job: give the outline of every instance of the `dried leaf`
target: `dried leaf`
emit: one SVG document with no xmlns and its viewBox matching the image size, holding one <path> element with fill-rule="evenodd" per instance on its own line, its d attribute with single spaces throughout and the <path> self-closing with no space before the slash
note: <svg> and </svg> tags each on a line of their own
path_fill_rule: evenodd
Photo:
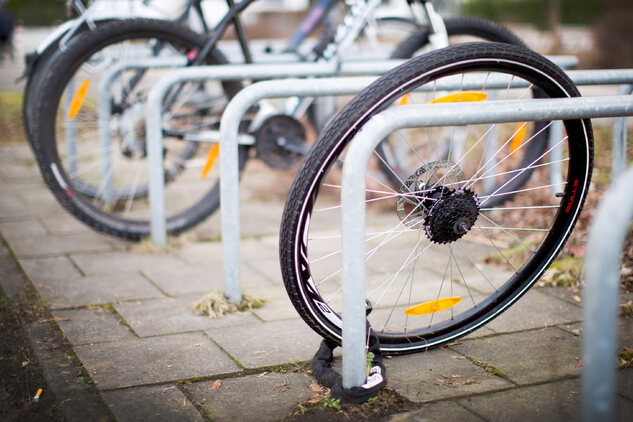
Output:
<svg viewBox="0 0 633 422">
<path fill-rule="evenodd" d="M 56 321 L 68 321 L 71 319 L 69 318 L 64 318 L 59 316 L 55 316 L 54 319 Z"/>
<path fill-rule="evenodd" d="M 268 374 L 268 372 L 264 372 L 260 374 L 255 377 L 259 378 L 263 377 Z"/>
<path fill-rule="evenodd" d="M 573 300 L 576 302 L 580 303 L 582 301 L 580 297 L 576 295 L 574 297 L 573 295 Z"/>
<path fill-rule="evenodd" d="M 311 404 L 315 404 L 320 402 L 321 400 L 321 396 L 317 396 L 313 398 L 306 401 L 308 402 L 305 403 Z"/>
<path fill-rule="evenodd" d="M 220 388 L 222 383 L 223 382 L 219 379 L 212 384 L 212 385 L 208 387 L 210 391 L 211 390 L 216 390 Z"/>
<path fill-rule="evenodd" d="M 579 368 L 582 367 L 583 363 L 583 360 L 581 359 L 577 359 L 577 365 L 576 363 L 575 368 Z"/>
<path fill-rule="evenodd" d="M 319 393 L 323 391 L 323 387 L 318 384 L 319 383 L 313 382 L 312 382 L 309 387 L 312 391 L 316 392 L 320 392 Z"/>
</svg>

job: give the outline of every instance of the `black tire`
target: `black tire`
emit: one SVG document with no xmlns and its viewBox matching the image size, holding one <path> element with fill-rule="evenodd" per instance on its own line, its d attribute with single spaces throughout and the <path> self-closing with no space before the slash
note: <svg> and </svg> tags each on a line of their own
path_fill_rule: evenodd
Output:
<svg viewBox="0 0 633 422">
<path fill-rule="evenodd" d="M 147 187 L 147 164 L 144 134 L 144 105 L 150 88 L 167 69 L 151 69 L 144 71 L 130 71 L 118 78 L 108 94 L 114 110 L 109 125 L 112 141 L 108 148 L 112 170 L 106 178 L 98 174 L 100 154 L 96 99 L 96 87 L 103 72 L 116 60 L 126 58 L 128 54 L 169 55 L 185 57 L 202 48 L 204 38 L 182 25 L 160 20 L 134 19 L 107 24 L 73 38 L 65 52 L 58 51 L 51 59 L 46 77 L 41 83 L 41 90 L 32 121 L 33 145 L 42 175 L 57 199 L 69 212 L 96 230 L 126 239 L 139 240 L 150 233 L 150 215 L 148 201 L 144 197 Z M 193 126 L 205 124 L 217 130 L 219 115 L 229 99 L 240 90 L 241 83 L 234 82 L 186 84 L 182 86 L 178 99 L 169 110 L 171 118 L 163 121 L 165 170 L 168 231 L 177 234 L 199 223 L 215 211 L 219 205 L 218 171 L 214 169 L 213 179 L 200 179 L 200 172 L 190 177 L 186 174 L 195 172 L 187 161 L 197 149 L 197 144 L 183 141 L 181 134 Z M 64 91 L 69 89 L 73 99 L 79 95 L 71 87 L 71 80 L 76 80 L 76 85 L 85 86 L 87 91 L 75 115 L 66 114 Z M 207 59 L 208 64 L 228 63 L 219 51 L 213 50 Z M 240 147 L 240 168 L 244 167 L 248 150 Z M 197 94 L 206 102 L 204 106 L 192 102 L 191 97 Z M 74 148 L 85 147 L 85 151 L 67 152 L 66 140 Z M 169 131 L 178 133 L 170 137 L 164 125 L 169 125 Z M 104 186 L 112 186 L 106 198 Z M 66 127 L 73 127 L 72 135 L 65 132 Z M 102 181 L 110 179 L 111 185 Z"/>
<path fill-rule="evenodd" d="M 497 42 L 526 47 L 522 40 L 509 30 L 503 26 L 487 20 L 475 17 L 454 17 L 445 19 L 445 24 L 450 44 L 473 40 L 482 41 Z M 423 27 L 421 31 L 405 40 L 397 47 L 393 54 L 393 58 L 407 59 L 424 52 L 429 46 L 429 39 L 430 31 L 428 27 Z M 540 134 L 528 144 L 528 148 L 524 156 L 524 161 L 520 166 L 525 167 L 544 152 L 547 145 L 549 130 L 541 130 L 547 126 L 547 122 L 540 122 L 535 125 L 534 132 Z M 506 179 L 501 181 L 496 185 L 488 187 L 487 193 L 493 193 L 499 186 L 504 185 L 503 190 L 507 193 L 519 190 L 531 176 L 532 171 L 524 171 L 520 177 L 514 178 L 508 184 Z M 497 196 L 489 202 L 489 206 L 498 206 L 510 199 L 513 195 Z M 537 89 L 532 92 L 533 98 L 541 98 L 544 96 Z M 384 151 L 382 156 L 386 159 L 394 154 L 389 151 Z M 388 177 L 393 178 L 393 173 L 385 172 Z M 386 143 L 380 148 L 389 148 Z"/>
<path fill-rule="evenodd" d="M 373 308 L 368 320 L 378 333 L 383 351 L 391 354 L 410 353 L 448 343 L 484 325 L 504 311 L 531 287 L 560 251 L 578 218 L 589 185 L 593 160 L 592 126 L 588 120 L 563 121 L 567 136 L 560 140 L 566 184 L 560 193 L 549 188 L 545 166 L 540 166 L 534 173 L 527 190 L 516 195 L 509 207 L 485 207 L 486 198 L 480 197 L 482 180 L 490 170 L 481 158 L 486 145 L 486 125 L 474 125 L 461 129 L 472 135 L 465 142 L 464 152 L 457 162 L 429 161 L 435 142 L 444 142 L 443 134 L 452 134 L 455 128 L 415 128 L 399 130 L 397 135 L 407 139 L 411 158 L 418 160 L 418 169 L 396 189 L 391 189 L 379 179 L 378 158 L 373 158 L 367 170 L 366 274 L 367 297 Z M 384 75 L 355 98 L 336 116 L 321 135 L 300 169 L 287 199 L 282 220 L 280 256 L 283 279 L 291 301 L 303 319 L 320 335 L 334 342 L 341 341 L 340 298 L 340 165 L 348 144 L 372 117 L 408 94 L 425 97 L 436 93 L 412 92 L 424 86 L 433 87 L 435 82 L 447 76 L 478 72 L 507 74 L 517 81 L 526 80 L 550 97 L 579 96 L 578 91 L 566 75 L 552 63 L 527 49 L 497 43 L 475 43 L 451 47 L 417 57 Z M 494 172 L 516 171 L 516 158 L 500 149 L 496 152 L 508 157 L 505 164 L 498 163 Z M 404 307 L 445 303 L 449 307 L 438 311 L 414 309 L 412 316 L 404 316 Z M 447 295 L 465 299 L 456 305 Z M 531 89 L 528 85 L 518 89 L 519 94 Z M 540 161 L 555 160 L 547 153 Z M 504 124 L 498 124 L 497 130 L 506 129 Z"/>
<path fill-rule="evenodd" d="M 59 49 L 59 43 L 66 34 L 66 32 L 52 42 L 39 54 L 35 52 L 29 55 L 26 65 L 28 70 L 27 77 L 23 94 L 22 107 L 23 122 L 25 133 L 30 144 L 31 142 L 31 121 L 34 111 L 34 105 L 37 101 L 37 96 L 40 91 L 42 81 L 48 73 L 48 69 L 50 64 L 50 60 Z M 85 24 L 77 28 L 75 36 L 90 28 Z M 95 21 L 95 28 L 112 21 L 111 20 Z"/>
</svg>

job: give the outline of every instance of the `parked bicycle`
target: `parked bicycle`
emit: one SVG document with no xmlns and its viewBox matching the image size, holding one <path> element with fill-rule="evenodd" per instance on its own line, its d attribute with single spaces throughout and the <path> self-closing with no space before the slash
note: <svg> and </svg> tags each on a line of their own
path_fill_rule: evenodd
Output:
<svg viewBox="0 0 633 422">
<path fill-rule="evenodd" d="M 114 63 L 146 57 L 170 60 L 194 66 L 228 63 L 216 45 L 229 28 L 233 25 L 245 62 L 253 62 L 250 46 L 240 21 L 240 13 L 255 0 L 245 0 L 231 6 L 230 10 L 206 39 L 187 28 L 168 21 L 140 19 L 106 24 L 73 37 L 65 50 L 54 52 L 34 103 L 31 140 L 44 179 L 62 205 L 79 219 L 97 230 L 128 239 L 139 239 L 149 234 L 149 208 L 147 198 L 147 166 L 144 127 L 145 102 L 150 88 L 168 70 L 155 68 L 123 72 L 108 88 L 109 101 L 113 114 L 111 121 L 99 122 L 98 90 L 100 82 Z M 219 204 L 218 170 L 214 164 L 218 154 L 217 144 L 201 146 L 196 140 L 201 131 L 216 132 L 225 103 L 243 86 L 238 81 L 186 83 L 175 88 L 164 105 L 163 120 L 167 216 L 167 228 L 172 233 L 179 233 L 197 224 L 216 210 Z M 244 132 L 254 136 L 255 146 L 240 146 L 241 169 L 249 157 L 257 157 L 274 167 L 286 168 L 300 161 L 308 148 L 302 116 L 312 103 L 312 99 L 290 99 L 280 109 L 261 104 L 244 123 Z M 418 30 L 396 48 L 393 57 L 408 57 L 439 38 L 470 36 L 486 40 L 522 44 L 513 34 L 497 25 L 475 18 L 456 18 L 441 20 L 428 0 L 410 1 Z M 372 11 L 380 4 L 378 0 L 352 1 L 348 13 L 336 30 L 321 38 L 307 54 L 301 54 L 305 60 L 338 60 L 350 47 L 371 20 Z M 391 183 L 398 182 L 391 169 L 406 169 L 405 163 L 397 164 L 401 157 L 391 144 L 386 142 L 378 149 L 386 164 L 379 169 L 380 177 Z M 102 144 L 104 137 L 100 131 L 107 131 L 112 142 Z M 300 51 L 301 42 L 295 47 L 292 43 L 285 51 Z M 304 41 L 311 31 L 300 27 Z M 334 5 L 335 0 L 323 0 L 320 4 Z M 421 23 L 424 16 L 428 16 L 429 26 Z M 525 156 L 539 154 L 530 148 Z"/>
<path fill-rule="evenodd" d="M 524 164 L 523 153 L 551 123 L 527 122 L 402 129 L 391 135 L 388 141 L 397 141 L 408 170 L 392 169 L 397 185 L 376 179 L 374 169 L 388 165 L 376 150 L 366 173 L 366 293 L 371 326 L 378 333 L 382 349 L 392 354 L 409 353 L 449 343 L 490 322 L 520 298 L 539 278 L 563 247 L 578 218 L 589 186 L 593 161 L 593 134 L 589 120 L 565 120 L 563 134 L 532 161 Z M 417 57 L 384 75 L 349 102 L 321 134 L 297 174 L 285 204 L 280 240 L 280 260 L 285 287 L 298 313 L 318 334 L 334 342 L 341 342 L 341 206 L 340 163 L 345 160 L 350 141 L 365 128 L 371 118 L 387 108 L 417 103 L 476 102 L 492 98 L 498 101 L 527 98 L 537 89 L 544 98 L 579 97 L 579 92 L 566 74 L 542 56 L 517 46 L 486 43 L 477 43 L 451 47 Z M 563 166 L 564 183 L 560 191 L 549 183 L 548 168 L 556 162 Z M 522 189 L 506 191 L 505 187 L 527 172 L 534 174 Z M 485 180 L 502 177 L 506 181 L 490 193 L 485 189 Z M 516 149 L 508 149 L 519 131 L 531 132 Z M 494 197 L 513 195 L 504 206 L 490 207 Z M 447 155 L 437 153 L 454 137 L 453 150 Z"/>
</svg>

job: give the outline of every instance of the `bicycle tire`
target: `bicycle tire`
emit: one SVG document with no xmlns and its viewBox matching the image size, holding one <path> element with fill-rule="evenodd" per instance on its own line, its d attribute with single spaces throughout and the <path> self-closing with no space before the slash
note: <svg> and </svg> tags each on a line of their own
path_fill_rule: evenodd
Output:
<svg viewBox="0 0 633 422">
<path fill-rule="evenodd" d="M 132 187 L 124 187 L 121 191 L 130 194 L 126 204 L 120 205 L 112 200 L 106 203 L 100 203 L 85 181 L 71 175 L 70 161 L 85 155 L 94 160 L 84 167 L 95 167 L 96 158 L 81 152 L 70 157 L 64 150 L 65 137 L 59 133 L 65 124 L 59 120 L 69 119 L 60 115 L 64 112 L 62 101 L 70 80 L 85 69 L 92 70 L 111 60 L 121 59 L 120 55 L 129 50 L 138 55 L 138 48 L 153 51 L 154 46 L 161 44 L 160 54 L 175 54 L 186 56 L 202 48 L 204 39 L 183 25 L 167 21 L 147 19 L 131 19 L 101 26 L 93 31 L 83 33 L 72 39 L 65 52 L 58 51 L 52 58 L 48 74 L 41 84 L 40 101 L 34 106 L 33 133 L 33 145 L 39 167 L 45 181 L 61 205 L 81 221 L 99 231 L 129 240 L 138 240 L 150 234 L 149 206 L 145 200 L 136 201 L 139 211 L 131 209 L 138 193 Z M 167 229 L 171 234 L 177 234 L 199 223 L 215 211 L 219 205 L 219 183 L 198 182 L 197 197 L 184 198 L 184 191 L 176 201 L 166 198 L 167 204 L 181 207 L 175 210 L 168 210 Z M 173 180 L 174 171 L 186 171 L 187 165 L 182 161 L 190 154 L 191 142 L 173 141 L 177 150 L 171 169 L 165 169 L 166 182 Z M 77 125 L 80 130 L 93 130 L 93 137 L 82 133 L 77 137 L 80 142 L 99 140 L 95 134 L 98 127 L 95 107 L 81 105 L 79 113 L 84 113 L 90 125 L 82 120 Z M 114 144 L 111 148 L 124 165 L 131 165 L 139 178 L 146 174 L 146 157 L 143 150 L 137 151 L 130 164 L 121 152 L 123 146 Z M 228 81 L 213 87 L 223 99 L 216 107 L 220 113 L 226 100 L 239 91 L 241 84 L 236 81 Z M 119 113 L 123 115 L 134 107 L 142 110 L 147 91 L 133 92 L 129 95 L 135 103 Z M 228 62 L 218 50 L 212 50 L 207 59 L 207 64 L 223 64 Z M 149 89 L 158 76 L 154 77 L 152 72 L 160 73 L 153 69 L 142 72 L 141 79 L 145 79 Z M 144 149 L 144 126 L 133 130 L 134 136 Z M 248 151 L 247 147 L 240 147 L 240 170 L 245 165 Z M 135 124 L 140 127 L 143 117 L 139 111 Z M 127 176 L 123 173 L 122 180 L 125 185 Z M 88 151 L 92 151 L 93 145 L 87 145 Z M 147 188 L 144 182 L 138 190 Z M 166 189 L 175 183 L 166 183 Z M 132 85 L 130 80 L 122 82 Z M 164 143 L 164 151 L 169 151 Z M 194 88 L 201 89 L 195 84 Z"/>
<path fill-rule="evenodd" d="M 366 236 L 366 285 L 373 310 L 368 318 L 374 330 L 378 333 L 383 351 L 390 354 L 412 353 L 449 343 L 488 323 L 520 298 L 538 279 L 562 248 L 580 213 L 589 185 L 593 160 L 592 126 L 588 120 L 568 120 L 563 122 L 567 135 L 559 141 L 564 154 L 567 178 L 562 194 L 543 186 L 516 195 L 511 208 L 483 208 L 484 198 L 478 198 L 480 173 L 486 166 L 473 151 L 485 148 L 475 136 L 457 163 L 419 161 L 420 169 L 410 176 L 412 182 L 425 182 L 413 191 L 409 182 L 402 182 L 403 190 L 370 188 L 374 180 L 371 162 L 366 179 L 368 188 L 367 227 L 373 228 Z M 460 75 L 480 71 L 505 74 L 513 80 L 523 79 L 541 90 L 549 97 L 579 96 L 578 90 L 562 71 L 543 57 L 522 47 L 492 43 L 475 43 L 450 47 L 419 56 L 385 74 L 356 97 L 336 116 L 321 135 L 297 174 L 285 204 L 280 241 L 280 261 L 285 287 L 294 307 L 309 326 L 324 338 L 337 343 L 341 342 L 340 295 L 340 222 L 340 167 L 347 145 L 374 115 L 408 93 L 423 86 L 431 86 L 448 75 L 458 79 Z M 450 218 L 456 213 L 469 219 L 466 234 L 454 235 Z M 434 132 L 414 128 L 405 130 L 423 141 L 433 142 Z M 398 215 L 397 203 L 402 200 L 414 202 L 408 215 Z M 446 289 L 464 300 L 455 305 L 456 300 L 445 298 Z M 410 251 L 401 252 L 391 245 L 410 245 Z M 451 133 L 452 128 L 437 127 L 437 133 Z M 489 255 L 495 265 L 476 260 Z M 426 213 L 423 219 L 414 219 L 413 212 Z M 453 183 L 440 182 L 447 177 L 453 177 Z M 507 225 L 522 222 L 526 227 Z M 429 310 L 428 302 L 439 306 Z M 403 290 L 409 298 L 401 300 Z M 442 311 L 440 302 L 449 306 Z"/>
<path fill-rule="evenodd" d="M 503 26 L 485 19 L 465 16 L 448 18 L 444 21 L 449 38 L 460 37 L 472 37 L 482 41 L 497 42 L 526 47 L 523 41 L 512 32 Z M 421 31 L 405 40 L 397 47 L 393 54 L 393 58 L 408 59 L 419 53 L 429 46 L 430 29 L 424 26 Z M 526 165 L 542 154 L 547 146 L 548 130 L 539 131 L 548 124 L 544 122 L 536 125 L 535 130 L 541 134 L 529 144 L 527 152 L 524 156 L 525 160 L 521 165 Z M 527 171 L 504 187 L 505 191 L 510 192 L 520 189 L 530 177 L 532 171 Z M 490 202 L 490 206 L 500 205 L 510 199 L 512 195 L 497 196 Z M 489 188 L 489 192 L 493 192 L 500 185 L 505 185 L 505 180 Z M 534 90 L 533 95 L 536 99 L 542 96 L 540 92 Z M 385 156 L 390 155 L 386 152 Z M 388 177 L 392 175 L 387 173 Z"/>
<path fill-rule="evenodd" d="M 38 55 L 32 54 L 33 58 L 26 64 L 28 71 L 25 86 L 23 93 L 22 108 L 23 124 L 25 133 L 30 144 L 31 142 L 31 120 L 34 110 L 34 105 L 37 101 L 37 96 L 40 91 L 42 81 L 47 74 L 51 59 L 59 48 L 59 41 L 67 34 L 61 34 L 59 38 L 52 42 Z M 88 29 L 88 25 L 84 24 L 76 30 L 76 34 L 81 33 Z M 95 21 L 94 23 L 97 27 L 106 23 L 112 22 L 112 20 Z"/>
</svg>

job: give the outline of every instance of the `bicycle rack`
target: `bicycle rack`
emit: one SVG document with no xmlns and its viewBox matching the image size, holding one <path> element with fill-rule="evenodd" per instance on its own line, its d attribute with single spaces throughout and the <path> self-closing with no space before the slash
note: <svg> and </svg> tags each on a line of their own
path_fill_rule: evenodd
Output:
<svg viewBox="0 0 633 422">
<path fill-rule="evenodd" d="M 593 421 L 597 420 L 610 421 L 614 420 L 615 375 L 617 340 L 617 317 L 620 274 L 620 258 L 628 226 L 633 219 L 633 196 L 630 192 L 633 181 L 633 166 L 628 171 L 615 180 L 600 204 L 589 231 L 584 264 L 585 284 L 583 298 L 583 329 L 582 412 L 583 421 Z"/>
<path fill-rule="evenodd" d="M 342 76 L 363 75 L 376 75 L 384 72 L 404 62 L 404 60 L 352 60 L 339 63 L 302 63 L 292 62 L 289 67 L 287 62 L 283 69 L 275 71 L 274 67 L 279 67 L 279 59 L 288 60 L 292 55 L 280 53 L 262 54 L 261 60 L 267 60 L 265 64 L 250 65 L 225 65 L 209 67 L 187 68 L 190 69 L 221 69 L 219 74 L 211 74 L 201 79 L 209 80 L 218 79 L 230 80 L 243 79 L 250 77 L 272 78 L 344 75 Z M 128 60 L 112 65 L 102 79 L 99 86 L 98 118 L 99 126 L 101 155 L 102 199 L 108 203 L 112 201 L 113 195 L 110 150 L 111 140 L 109 126 L 111 118 L 111 103 L 109 99 L 110 86 L 121 73 L 127 70 L 136 70 L 152 68 L 181 68 L 187 65 L 187 59 L 179 56 L 172 57 L 140 57 L 134 60 Z M 74 163 L 73 159 L 75 155 L 75 128 L 71 122 L 67 122 L 67 129 L 69 165 L 71 170 Z M 579 63 L 575 56 L 556 56 L 551 58 L 561 67 L 575 67 Z M 166 246 L 166 236 L 153 234 L 152 237 L 155 244 L 162 246 Z M 158 230 L 166 231 L 159 224 Z M 237 74 L 231 74 L 234 69 Z"/>
<path fill-rule="evenodd" d="M 364 128 L 351 142 L 343 168 L 341 199 L 342 210 L 343 264 L 343 388 L 362 385 L 365 381 L 365 264 L 364 260 L 365 252 L 365 185 L 364 174 L 371 154 L 380 141 L 398 129 L 410 127 L 495 123 L 531 120 L 549 120 L 633 116 L 633 96 L 608 96 L 553 99 L 520 100 L 474 104 L 470 103 L 401 106 L 396 109 L 388 109 L 371 118 Z M 600 336 L 606 325 L 597 324 L 591 328 L 599 332 L 594 334 Z M 610 322 L 615 321 L 615 314 L 611 310 L 605 311 Z M 614 295 L 610 289 L 605 293 L 611 305 Z M 595 277 L 603 277 L 603 269 L 597 269 Z M 627 189 L 627 183 L 620 183 L 618 189 Z M 592 314 L 585 321 L 593 319 L 595 310 L 589 309 Z M 604 376 L 604 372 L 596 372 L 597 378 Z M 601 384 L 600 391 L 601 398 L 605 389 Z M 607 363 L 609 371 L 613 371 L 613 365 Z M 633 202 L 629 196 L 630 208 L 633 209 Z M 607 226 L 613 219 L 607 216 Z M 620 207 L 619 203 L 612 205 L 614 209 Z M 597 403 L 585 403 L 590 407 Z M 610 241 L 605 235 L 606 243 Z M 617 285 L 616 280 L 610 283 Z M 616 268 L 612 263 L 610 268 Z"/>
<path fill-rule="evenodd" d="M 264 81 L 246 88 L 236 95 L 226 108 L 220 126 L 221 149 L 220 162 L 221 203 L 224 279 L 225 295 L 235 302 L 241 301 L 239 265 L 240 261 L 239 242 L 240 235 L 239 216 L 238 184 L 230 182 L 238 179 L 237 131 L 242 117 L 252 105 L 263 98 L 280 97 L 291 95 L 315 95 L 324 94 L 328 84 L 342 84 L 341 90 L 348 88 L 353 91 L 364 86 L 369 79 L 355 81 L 349 78 L 347 80 L 337 79 L 302 81 Z M 633 81 L 633 70 L 613 71 L 576 71 L 568 72 L 577 84 L 586 85 L 610 83 L 619 84 Z M 481 77 L 468 77 L 463 79 L 455 78 L 436 85 L 437 90 L 447 90 L 461 87 L 465 89 L 474 89 L 481 85 L 482 81 Z M 506 88 L 510 81 L 510 77 L 488 78 L 487 84 L 488 88 Z M 552 170 L 552 174 L 560 174 L 560 169 L 556 167 Z M 319 81 L 327 86 L 321 87 Z M 515 82 L 513 86 L 519 85 Z"/>
</svg>

